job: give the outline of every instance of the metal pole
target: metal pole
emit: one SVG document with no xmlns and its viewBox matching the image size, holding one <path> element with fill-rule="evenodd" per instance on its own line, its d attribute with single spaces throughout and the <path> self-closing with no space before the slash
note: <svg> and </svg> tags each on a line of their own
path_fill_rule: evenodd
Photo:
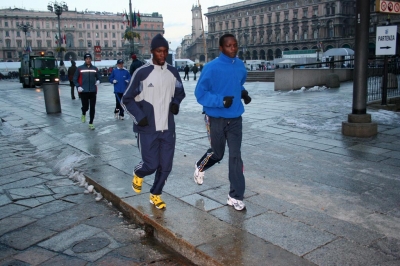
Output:
<svg viewBox="0 0 400 266">
<path fill-rule="evenodd" d="M 58 40 L 58 45 L 61 49 L 61 42 L 60 44 L 61 35 L 61 31 L 60 27 L 61 29 L 60 20 L 60 15 L 62 14 L 57 14 L 58 19 L 58 23 L 59 29 L 58 28 L 59 34 L 57 42 Z"/>
<path fill-rule="evenodd" d="M 388 75 L 388 57 L 386 54 L 384 57 L 384 71 L 382 80 L 381 97 L 382 95 L 381 105 L 387 105 L 387 93 Z"/>
<path fill-rule="evenodd" d="M 369 18 L 370 14 L 369 5 L 369 1 L 361 0 L 356 0 L 356 22 L 355 55 L 354 78 L 353 97 L 352 114 L 366 114 L 367 90 L 367 70 L 368 56 Z"/>
<path fill-rule="evenodd" d="M 129 0 L 129 5 L 130 15 L 129 19 L 131 20 L 130 23 L 130 30 L 132 34 L 132 40 L 130 44 L 130 50 L 131 54 L 134 53 L 134 45 L 133 28 L 133 23 L 132 18 L 133 20 L 132 11 L 132 7 L 131 0 Z"/>
</svg>

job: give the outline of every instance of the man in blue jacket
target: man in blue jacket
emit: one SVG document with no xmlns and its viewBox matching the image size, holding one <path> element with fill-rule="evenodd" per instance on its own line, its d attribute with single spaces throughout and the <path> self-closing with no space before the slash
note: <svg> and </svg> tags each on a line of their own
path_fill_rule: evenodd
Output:
<svg viewBox="0 0 400 266">
<path fill-rule="evenodd" d="M 92 58 L 91 53 L 86 53 L 84 56 L 85 63 L 77 68 L 73 77 L 73 81 L 80 95 L 82 106 L 82 114 L 81 119 L 82 123 L 86 123 L 86 112 L 90 109 L 90 114 L 89 129 L 95 130 L 93 122 L 95 114 L 95 110 L 97 91 L 97 87 L 100 83 L 100 74 L 97 68 L 91 64 Z"/>
<path fill-rule="evenodd" d="M 150 191 L 150 203 L 159 209 L 166 208 L 166 204 L 161 198 L 162 191 L 168 177 L 172 169 L 176 138 L 174 115 L 178 114 L 181 101 L 185 98 L 185 93 L 179 73 L 176 68 L 170 65 L 166 62 L 169 46 L 167 41 L 161 34 L 157 34 L 151 41 L 151 46 L 152 60 L 147 63 L 135 71 L 127 89 L 124 94 L 121 103 L 122 107 L 126 110 L 133 120 L 133 126 L 134 132 L 138 133 L 137 139 L 138 143 L 138 147 L 141 154 L 142 160 L 134 169 L 132 184 L 133 190 L 137 193 L 141 192 L 144 177 L 155 173 L 154 181 Z"/>
<path fill-rule="evenodd" d="M 121 59 L 120 58 L 117 62 L 117 66 L 112 72 L 109 78 L 110 83 L 114 84 L 114 90 L 116 101 L 116 106 L 114 112 L 116 118 L 118 119 L 124 120 L 124 109 L 121 107 L 120 102 L 129 82 L 131 78 L 131 76 L 129 72 L 123 67 L 124 63 L 125 62 Z"/>
<path fill-rule="evenodd" d="M 243 62 L 236 57 L 238 50 L 238 46 L 236 38 L 231 34 L 225 34 L 219 38 L 219 46 L 220 52 L 219 57 L 208 63 L 204 67 L 195 89 L 195 96 L 197 100 L 203 107 L 211 147 L 195 164 L 194 181 L 199 185 L 203 184 L 204 172 L 222 159 L 224 155 L 226 143 L 228 144 L 229 150 L 229 172 L 230 190 L 228 195 L 227 204 L 234 207 L 236 211 L 246 209 L 243 202 L 245 187 L 245 180 L 243 172 L 243 162 L 241 156 L 242 128 L 242 115 L 244 112 L 244 107 L 241 99 L 243 99 L 245 104 L 250 103 L 251 99 L 243 86 L 246 80 L 247 72 Z"/>
</svg>

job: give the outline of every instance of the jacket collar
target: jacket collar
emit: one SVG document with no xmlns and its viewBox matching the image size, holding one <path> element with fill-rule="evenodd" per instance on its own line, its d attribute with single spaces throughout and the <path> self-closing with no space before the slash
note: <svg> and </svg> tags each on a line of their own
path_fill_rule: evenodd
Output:
<svg viewBox="0 0 400 266">
<path fill-rule="evenodd" d="M 219 58 L 220 60 L 225 63 L 228 63 L 232 64 L 236 62 L 237 59 L 238 61 L 238 58 L 237 57 L 233 58 L 227 56 L 221 52 L 220 51 Z"/>
</svg>

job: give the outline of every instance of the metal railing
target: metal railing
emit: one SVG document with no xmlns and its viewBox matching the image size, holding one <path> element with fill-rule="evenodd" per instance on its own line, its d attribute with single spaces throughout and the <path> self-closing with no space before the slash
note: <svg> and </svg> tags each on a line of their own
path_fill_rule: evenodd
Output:
<svg viewBox="0 0 400 266">
<path fill-rule="evenodd" d="M 384 65 L 385 61 L 384 58 L 377 58 L 368 60 L 368 65 L 367 74 L 368 78 L 367 85 L 367 103 L 382 101 L 382 104 L 386 104 L 386 100 L 391 98 L 400 97 L 400 59 L 395 58 L 388 60 L 387 71 L 387 89 L 383 89 L 385 72 Z M 345 60 L 338 60 L 330 62 L 325 62 L 302 64 L 296 64 L 291 66 L 291 68 L 318 68 L 322 67 L 327 68 L 353 68 L 354 64 L 354 59 L 349 59 Z"/>
<path fill-rule="evenodd" d="M 400 96 L 400 61 L 397 59 L 392 59 L 388 61 L 387 70 L 387 82 L 386 80 L 387 87 L 386 92 L 383 88 L 384 82 L 384 73 L 385 75 L 384 63 L 385 63 L 383 58 L 378 58 L 369 60 L 368 65 L 368 94 L 367 101 L 368 103 L 382 100 L 382 103 L 386 103 L 386 100 L 392 98 Z M 385 98 L 386 93 L 386 99 Z"/>
</svg>

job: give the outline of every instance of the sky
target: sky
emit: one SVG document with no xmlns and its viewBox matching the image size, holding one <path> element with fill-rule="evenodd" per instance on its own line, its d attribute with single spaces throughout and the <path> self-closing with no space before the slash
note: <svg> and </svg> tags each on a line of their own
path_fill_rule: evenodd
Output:
<svg viewBox="0 0 400 266">
<path fill-rule="evenodd" d="M 198 4 L 198 0 L 147 0 L 145 1 L 131 0 L 133 12 L 134 10 L 149 14 L 156 12 L 162 14 L 164 23 L 165 33 L 164 37 L 171 43 L 170 48 L 174 49 L 179 46 L 184 36 L 191 33 L 191 9 L 194 4 Z M 91 11 L 110 12 L 116 13 L 125 11 L 129 12 L 129 0 L 99 0 L 93 1 L 71 0 L 67 0 L 63 1 L 68 5 L 70 11 L 71 10 L 83 11 L 87 9 Z M 46 0 L 14 0 L 12 5 L 6 5 L 6 0 L 0 0 L 0 8 L 23 8 L 30 10 L 47 11 L 47 6 L 50 1 Z M 242 1 L 244 0 L 199 0 L 201 5 L 203 14 L 207 12 L 207 7 L 218 5 L 221 6 Z M 209 28 L 205 25 L 205 31 Z M 204 19 L 204 24 L 207 24 Z M 89 1 L 91 5 L 89 7 Z"/>
</svg>

